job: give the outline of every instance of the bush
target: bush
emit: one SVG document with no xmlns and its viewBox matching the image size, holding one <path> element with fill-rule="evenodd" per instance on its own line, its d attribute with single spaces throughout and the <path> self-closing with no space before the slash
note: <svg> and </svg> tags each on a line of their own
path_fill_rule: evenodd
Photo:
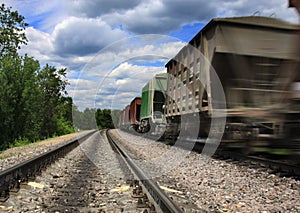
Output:
<svg viewBox="0 0 300 213">
<path fill-rule="evenodd" d="M 32 143 L 29 139 L 25 138 L 18 137 L 20 138 L 16 139 L 15 139 L 13 144 L 9 146 L 11 147 L 9 148 L 16 147 L 24 146 L 31 143 Z"/>
<path fill-rule="evenodd" d="M 67 121 L 62 118 L 60 118 L 59 120 L 58 118 L 57 124 L 57 128 L 56 135 L 64 135 L 69 134 L 75 132 L 75 131 L 71 123 Z"/>
</svg>

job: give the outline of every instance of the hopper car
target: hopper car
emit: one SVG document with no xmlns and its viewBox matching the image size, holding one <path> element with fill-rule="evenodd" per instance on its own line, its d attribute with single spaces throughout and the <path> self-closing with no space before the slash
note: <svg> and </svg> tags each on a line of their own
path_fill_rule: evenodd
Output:
<svg viewBox="0 0 300 213">
<path fill-rule="evenodd" d="M 130 105 L 128 105 L 125 107 L 126 108 L 122 110 L 119 118 L 119 128 L 124 129 L 124 130 L 129 129 L 130 124 L 129 119 L 129 109 Z"/>
<path fill-rule="evenodd" d="M 129 129 L 131 129 L 137 131 L 140 124 L 140 119 L 141 101 L 141 97 L 135 97 L 131 102 L 129 106 L 129 113 L 128 111 L 129 117 Z"/>
<path fill-rule="evenodd" d="M 299 26 L 269 17 L 251 16 L 249 17 L 221 18 L 213 19 L 184 47 L 180 50 L 176 56 L 166 63 L 166 87 L 164 104 L 160 103 L 164 128 L 164 137 L 175 139 L 179 136 L 188 138 L 192 135 L 197 138 L 209 137 L 211 132 L 216 132 L 216 135 L 222 135 L 222 146 L 227 147 L 244 147 L 251 148 L 252 152 L 285 150 L 292 155 L 298 155 L 300 151 L 299 141 L 300 131 L 300 92 L 299 51 L 295 44 L 299 36 Z M 151 83 L 151 81 L 143 88 L 142 97 L 140 123 L 136 130 L 142 132 L 148 132 L 155 117 L 155 110 L 147 112 L 148 107 L 153 108 L 153 99 L 149 102 L 149 95 L 143 99 L 143 95 Z M 225 121 L 224 128 L 220 127 L 221 121 Z"/>
<path fill-rule="evenodd" d="M 167 90 L 171 94 L 167 96 L 165 115 L 168 129 L 168 134 L 176 136 L 183 130 L 188 133 L 195 130 L 195 122 L 189 122 L 190 119 L 183 119 L 196 113 L 199 114 L 200 121 L 199 136 L 203 137 L 207 136 L 211 130 L 212 113 L 218 106 L 213 106 L 214 98 L 219 95 L 213 93 L 217 83 L 211 80 L 213 77 L 212 72 L 216 73 L 222 85 L 226 102 L 225 107 L 222 106 L 226 116 L 226 124 L 222 142 L 256 141 L 262 144 L 266 144 L 288 138 L 295 137 L 297 132 L 289 130 L 298 127 L 299 119 L 298 111 L 289 111 L 289 102 L 290 88 L 300 80 L 300 74 L 297 70 L 299 55 L 294 45 L 299 32 L 299 27 L 274 18 L 250 16 L 252 17 L 226 18 L 218 18 L 211 21 L 172 59 L 166 65 L 169 76 Z M 208 63 L 204 61 L 201 57 L 207 58 Z"/>
<path fill-rule="evenodd" d="M 154 76 L 142 89 L 142 102 L 140 118 L 141 118 L 141 122 L 139 128 L 139 132 L 144 133 L 148 133 L 156 135 L 162 135 L 165 130 L 165 120 L 163 114 L 163 107 L 165 103 L 166 95 L 167 75 L 166 73 L 162 73 Z"/>
</svg>

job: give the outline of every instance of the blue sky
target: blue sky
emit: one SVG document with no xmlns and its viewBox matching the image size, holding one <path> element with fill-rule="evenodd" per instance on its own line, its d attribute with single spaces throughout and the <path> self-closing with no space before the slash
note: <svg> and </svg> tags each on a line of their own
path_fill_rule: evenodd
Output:
<svg viewBox="0 0 300 213">
<path fill-rule="evenodd" d="M 283 0 L 209 0 L 133 0 L 129 1 L 117 0 L 54 0 L 50 1 L 30 0 L 4 0 L 3 2 L 24 16 L 29 26 L 26 30 L 29 43 L 20 50 L 21 55 L 27 53 L 40 61 L 41 65 L 49 64 L 59 68 L 63 67 L 67 68 L 69 82 L 68 93 L 72 96 L 75 103 L 81 110 L 87 107 L 106 108 L 123 108 L 134 96 L 139 95 L 143 85 L 157 73 L 166 71 L 163 65 L 171 58 L 213 18 L 222 17 L 248 16 L 256 13 L 266 17 L 272 15 L 278 18 L 295 23 L 299 22 L 298 17 L 293 8 L 287 8 L 287 1 Z"/>
</svg>

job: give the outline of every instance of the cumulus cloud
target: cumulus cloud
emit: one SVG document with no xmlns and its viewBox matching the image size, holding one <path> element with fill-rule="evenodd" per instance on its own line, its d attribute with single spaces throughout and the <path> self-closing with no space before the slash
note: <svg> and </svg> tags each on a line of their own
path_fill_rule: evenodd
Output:
<svg viewBox="0 0 300 213">
<path fill-rule="evenodd" d="M 105 81 L 103 83 L 100 87 L 97 95 L 96 104 L 101 104 L 105 103 L 113 108 L 123 108 L 136 96 L 141 96 L 141 90 L 144 85 L 157 74 L 160 73 L 165 72 L 165 69 L 163 67 L 159 67 L 139 66 L 125 62 L 112 71 L 110 75 L 106 77 Z"/>
<path fill-rule="evenodd" d="M 78 73 L 88 61 L 89 61 L 94 57 L 87 55 L 83 56 L 71 57 L 63 57 L 56 53 L 55 46 L 55 42 L 52 35 L 48 33 L 43 32 L 32 27 L 28 27 L 30 28 L 26 28 L 26 35 L 28 39 L 28 45 L 23 45 L 19 53 L 22 55 L 27 54 L 36 58 L 40 62 L 41 66 L 48 64 L 58 67 L 67 67 L 70 72 L 69 75 L 72 76 L 74 72 Z"/>
<path fill-rule="evenodd" d="M 127 91 L 137 90 L 136 89 L 137 87 L 141 87 L 141 84 L 143 84 L 151 79 L 154 75 L 158 73 L 165 72 L 166 70 L 162 67 L 158 67 L 140 66 L 132 64 L 125 62 L 115 69 L 110 73 L 109 77 L 112 78 L 116 79 L 115 84 L 118 88 L 118 90 Z"/>
<path fill-rule="evenodd" d="M 23 45 L 21 50 L 20 53 L 22 54 L 26 53 L 32 56 L 39 56 L 39 59 L 42 63 L 48 61 L 51 57 L 54 48 L 53 46 L 53 42 L 51 37 L 52 36 L 47 33 L 45 33 L 36 29 L 32 27 L 28 27 L 25 32 L 28 39 L 28 45 Z"/>
<path fill-rule="evenodd" d="M 57 24 L 67 17 L 68 17 L 68 13 L 66 13 L 66 5 L 63 3 L 66 1 L 56 0 L 49 1 L 31 0 L 24 0 L 20 1 L 8 0 L 2 0 L 4 4 L 13 8 L 13 10 L 18 10 L 19 13 L 25 17 L 26 22 L 28 22 L 31 27 L 37 28 L 41 31 L 51 33 L 51 32 Z"/>
<path fill-rule="evenodd" d="M 89 108 L 97 106 L 97 107 L 104 106 L 107 108 L 120 109 L 124 107 L 130 100 L 136 96 L 140 96 L 141 90 L 144 85 L 156 74 L 160 73 L 165 72 L 164 67 L 158 67 L 140 66 L 126 62 L 117 67 L 111 72 L 107 75 L 103 77 L 90 78 L 83 73 L 78 80 L 70 80 L 71 85 L 69 90 L 69 94 L 73 99 L 75 104 L 79 106 L 82 109 L 89 107 Z"/>
<path fill-rule="evenodd" d="M 131 37 L 117 42 L 100 51 L 92 60 L 87 63 L 85 67 L 81 70 L 83 78 L 95 78 L 104 77 L 108 75 L 112 75 L 116 78 L 115 72 L 117 72 L 118 68 L 122 63 L 127 62 L 133 64 L 143 64 L 140 62 L 161 62 L 162 65 L 175 55 L 185 44 L 177 39 L 172 38 L 167 36 L 155 35 L 143 35 L 136 37 Z M 130 77 L 132 72 L 128 71 L 122 73 L 127 76 L 119 76 L 118 78 L 126 77 Z"/>
<path fill-rule="evenodd" d="M 78 106 L 80 110 L 84 110 L 86 108 L 95 108 L 94 99 L 95 101 L 95 96 L 97 92 L 97 82 L 96 82 L 92 80 L 83 79 L 77 78 L 79 79 L 70 79 L 69 81 L 70 85 L 68 87 L 68 95 L 72 98 L 74 103 Z"/>
<path fill-rule="evenodd" d="M 67 55 L 84 55 L 93 53 L 97 52 L 104 47 L 109 44 L 113 42 L 124 38 L 128 36 L 127 33 L 117 28 L 113 29 L 108 25 L 100 19 L 80 18 L 75 17 L 71 17 L 58 24 L 55 28 L 53 33 L 55 49 L 58 54 Z"/>
<path fill-rule="evenodd" d="M 100 80 L 94 79 L 95 84 L 90 84 L 91 87 L 90 90 L 96 93 L 89 95 L 90 100 L 85 103 L 91 106 L 91 103 L 98 105 L 100 104 L 105 105 L 108 107 L 117 108 L 124 108 L 124 103 L 127 104 L 130 100 L 136 96 L 141 96 L 140 92 L 142 88 L 155 74 L 160 73 L 166 71 L 161 67 L 150 67 L 133 65 L 126 62 L 113 71 L 113 74 L 105 77 L 105 78 Z M 81 94 L 81 92 L 73 94 L 76 96 Z M 77 88 L 81 90 L 85 90 L 88 88 Z M 129 77 L 124 77 L 126 75 Z M 94 85 L 97 84 L 97 86 Z M 97 90 L 94 89 L 97 88 Z"/>
<path fill-rule="evenodd" d="M 121 12 L 117 11 L 112 13 L 103 15 L 102 18 L 108 23 L 112 25 L 119 23 L 123 23 L 122 24 L 126 30 L 139 34 L 146 33 L 168 33 L 169 31 L 178 29 L 184 24 L 194 22 L 203 22 L 209 20 L 209 18 L 215 16 L 217 11 L 211 2 L 212 1 L 198 0 L 181 1 L 157 0 L 151 1 L 143 1 L 137 6 L 126 11 Z"/>
<path fill-rule="evenodd" d="M 80 16 L 93 18 L 98 17 L 104 14 L 109 13 L 116 11 L 123 11 L 128 9 L 133 8 L 139 4 L 141 2 L 138 0 L 123 1 L 117 0 L 108 0 L 110 1 L 104 0 L 65 0 L 66 4 L 68 4 L 69 12 L 71 15 L 76 16 Z"/>
</svg>

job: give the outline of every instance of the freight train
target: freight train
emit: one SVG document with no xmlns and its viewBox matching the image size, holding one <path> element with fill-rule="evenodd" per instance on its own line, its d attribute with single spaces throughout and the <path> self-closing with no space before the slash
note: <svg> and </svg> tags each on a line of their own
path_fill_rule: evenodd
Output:
<svg viewBox="0 0 300 213">
<path fill-rule="evenodd" d="M 165 103 L 166 95 L 166 91 L 167 77 L 166 73 L 158 74 L 145 85 L 142 89 L 142 97 L 135 97 L 131 102 L 121 113 L 119 120 L 119 127 L 126 130 L 134 130 L 140 133 L 148 133 L 150 132 L 157 135 L 163 135 L 166 125 L 165 120 L 163 114 L 163 108 Z"/>
<path fill-rule="evenodd" d="M 299 52 L 296 42 L 299 36 L 299 27 L 281 20 L 269 17 L 251 16 L 249 17 L 221 18 L 213 19 L 184 47 L 180 50 L 176 56 L 166 63 L 167 73 L 156 75 L 142 90 L 142 97 L 135 99 L 123 110 L 119 125 L 126 129 L 130 128 L 142 133 L 158 134 L 167 138 L 174 138 L 183 137 L 191 139 L 215 137 L 222 139 L 221 144 L 225 147 L 245 147 L 252 152 L 262 152 L 266 151 L 292 155 L 300 155 L 300 87 Z"/>
</svg>

